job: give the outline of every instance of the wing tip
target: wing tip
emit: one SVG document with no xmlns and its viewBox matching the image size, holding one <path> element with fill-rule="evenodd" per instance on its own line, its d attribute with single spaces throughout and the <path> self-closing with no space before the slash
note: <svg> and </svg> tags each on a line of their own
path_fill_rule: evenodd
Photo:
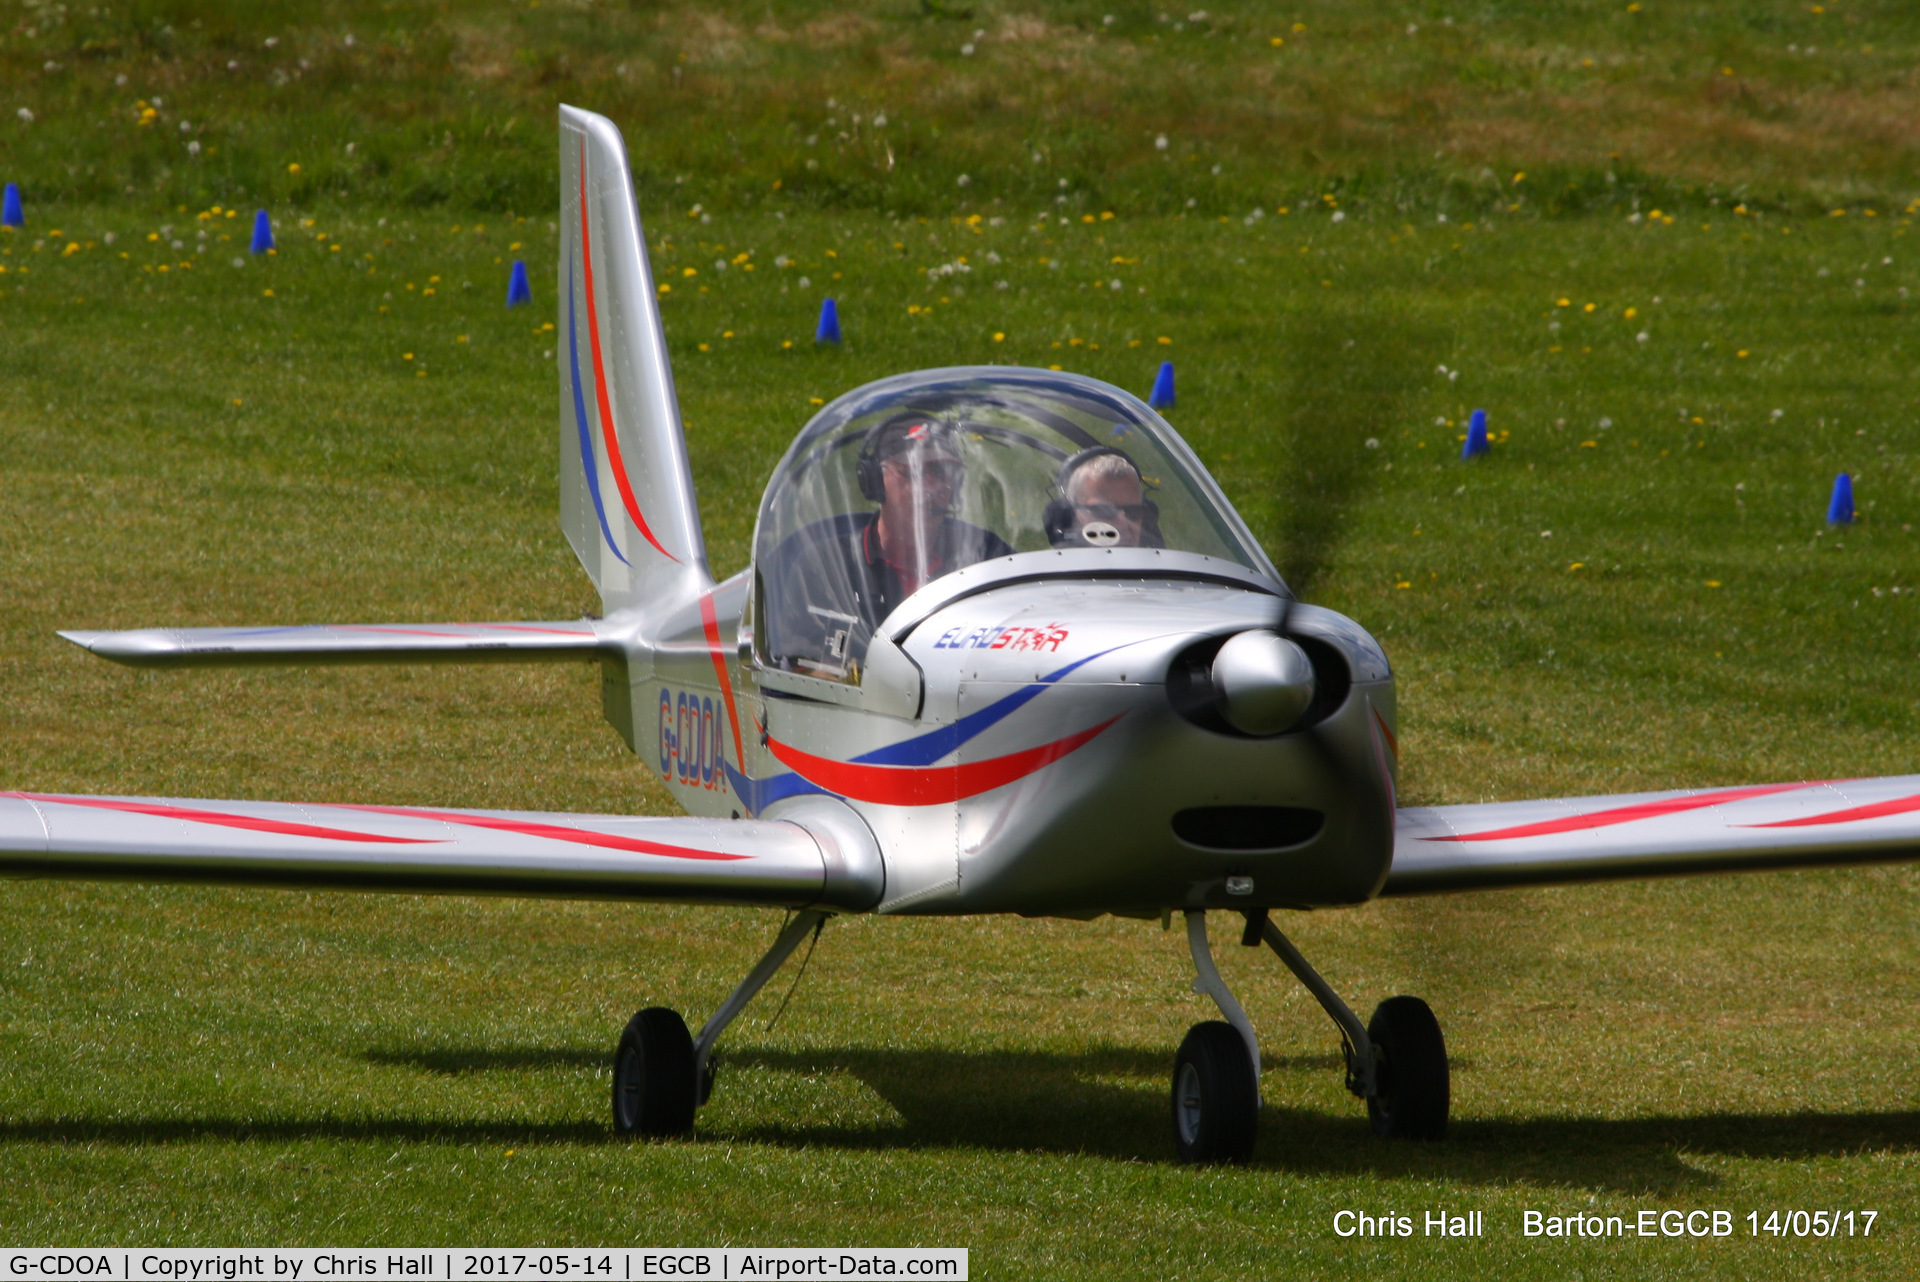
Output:
<svg viewBox="0 0 1920 1282">
<path fill-rule="evenodd" d="M 130 631 L 101 631 L 61 630 L 57 635 L 97 656 L 119 663 L 135 666 L 149 666 L 163 664 L 178 657 L 183 647 L 163 629 L 146 629 Z"/>
</svg>

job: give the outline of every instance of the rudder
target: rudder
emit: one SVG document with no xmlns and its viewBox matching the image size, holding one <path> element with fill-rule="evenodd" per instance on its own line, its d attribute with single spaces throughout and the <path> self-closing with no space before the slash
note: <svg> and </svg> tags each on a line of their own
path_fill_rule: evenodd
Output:
<svg viewBox="0 0 1920 1282">
<path fill-rule="evenodd" d="M 668 609 L 711 586 L 678 407 L 624 143 L 617 128 L 603 116 L 564 105 L 560 107 L 559 341 L 556 352 L 560 384 L 561 520 L 567 538 L 598 589 L 608 613 L 633 604 Z"/>
</svg>

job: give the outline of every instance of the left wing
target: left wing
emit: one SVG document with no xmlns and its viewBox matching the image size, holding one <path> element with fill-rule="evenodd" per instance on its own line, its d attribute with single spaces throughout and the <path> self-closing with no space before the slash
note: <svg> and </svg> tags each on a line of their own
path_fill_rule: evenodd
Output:
<svg viewBox="0 0 1920 1282">
<path fill-rule="evenodd" d="M 1380 894 L 1384 896 L 1760 869 L 1920 860 L 1920 775 L 1399 810 L 1392 866 Z"/>
<path fill-rule="evenodd" d="M 824 907 L 863 912 L 881 898 L 883 867 L 869 836 L 827 815 L 815 823 L 350 805 L 326 805 L 0 792 L 0 876 L 192 882 L 385 891 Z"/>
<path fill-rule="evenodd" d="M 131 666 L 150 667 L 221 666 L 277 664 L 459 662 L 524 662 L 590 660 L 619 649 L 599 636 L 592 620 L 495 623 L 315 625 L 231 627 L 159 628 L 125 631 L 62 631 L 59 635 L 98 656 Z"/>
</svg>

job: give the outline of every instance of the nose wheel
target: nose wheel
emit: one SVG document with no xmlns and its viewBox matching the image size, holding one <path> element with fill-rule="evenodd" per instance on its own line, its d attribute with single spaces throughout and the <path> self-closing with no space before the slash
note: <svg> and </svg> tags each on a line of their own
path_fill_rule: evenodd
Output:
<svg viewBox="0 0 1920 1282">
<path fill-rule="evenodd" d="M 1251 1156 L 1257 1135 L 1259 1100 L 1257 1084 L 1242 1036 L 1228 1022 L 1208 1021 L 1191 1027 L 1176 1056 L 1172 1093 L 1172 1110 L 1176 1150 L 1182 1162 L 1205 1164 L 1243 1162 Z"/>
</svg>

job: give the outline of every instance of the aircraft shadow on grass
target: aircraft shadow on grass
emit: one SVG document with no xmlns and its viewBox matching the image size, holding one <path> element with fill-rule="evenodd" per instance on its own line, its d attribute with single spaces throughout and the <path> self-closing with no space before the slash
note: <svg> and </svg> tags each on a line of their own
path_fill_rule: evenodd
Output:
<svg viewBox="0 0 1920 1282">
<path fill-rule="evenodd" d="M 1714 1189 L 1720 1178 L 1689 1160 L 1704 1157 L 1793 1161 L 1858 1153 L 1920 1150 L 1920 1111 L 1833 1113 L 1733 1113 L 1610 1119 L 1567 1117 L 1455 1121 L 1441 1143 L 1415 1144 L 1375 1140 L 1358 1103 L 1337 1113 L 1284 1106 L 1277 1098 L 1293 1078 L 1338 1071 L 1336 1055 L 1268 1057 L 1268 1098 L 1252 1168 L 1312 1175 L 1402 1177 L 1469 1185 L 1519 1182 L 1648 1194 Z M 744 1048 L 723 1056 L 716 1098 L 757 1072 L 809 1079 L 844 1073 L 871 1090 L 897 1113 L 899 1121 L 868 1126 L 767 1122 L 702 1126 L 703 1137 L 783 1146 L 871 1150 L 976 1148 L 1012 1152 L 1064 1153 L 1156 1164 L 1168 1162 L 1164 1052 L 1109 1047 L 1075 1054 L 863 1048 L 784 1051 Z M 602 1122 L 426 1119 L 399 1116 L 243 1118 L 204 1116 L 154 1119 L 62 1117 L 0 1121 L 0 1143 L 155 1145 L 204 1141 L 291 1142 L 313 1139 L 508 1145 L 603 1145 L 618 1142 Z M 374 1048 L 364 1055 L 372 1063 L 442 1075 L 606 1069 L 608 1056 L 598 1048 L 509 1046 Z M 1455 1072 L 1472 1072 L 1471 1062 L 1454 1061 Z"/>
<path fill-rule="evenodd" d="M 1373 1138 L 1359 1105 L 1337 1112 L 1284 1106 L 1277 1098 L 1293 1078 L 1338 1071 L 1336 1055 L 1267 1057 L 1269 1098 L 1252 1168 L 1318 1175 L 1423 1178 L 1465 1185 L 1515 1182 L 1639 1193 L 1680 1193 L 1713 1189 L 1721 1180 L 1690 1160 L 1699 1157 L 1795 1161 L 1865 1152 L 1920 1151 L 1920 1111 L 1736 1113 L 1608 1119 L 1569 1117 L 1456 1121 L 1438 1144 L 1389 1143 Z M 716 1093 L 747 1088 L 747 1075 L 775 1074 L 793 1078 L 852 1077 L 888 1104 L 899 1120 L 865 1126 L 768 1122 L 702 1126 L 707 1139 L 857 1150 L 968 1148 L 1073 1154 L 1158 1164 L 1166 1162 L 1165 1054 L 1143 1049 L 1110 1047 L 1072 1054 L 862 1048 L 785 1051 L 746 1048 L 724 1055 Z M 0 1142 L 149 1144 L 221 1139 L 235 1142 L 319 1139 L 441 1143 L 599 1145 L 617 1142 L 600 1122 L 465 1121 L 397 1117 L 230 1118 L 202 1116 L 158 1119 L 53 1118 L 0 1122 Z M 502 1047 L 383 1047 L 364 1053 L 371 1063 L 447 1076 L 606 1069 L 607 1054 L 598 1048 L 510 1046 Z M 1455 1061 L 1455 1072 L 1472 1073 L 1471 1062 Z"/>
</svg>

